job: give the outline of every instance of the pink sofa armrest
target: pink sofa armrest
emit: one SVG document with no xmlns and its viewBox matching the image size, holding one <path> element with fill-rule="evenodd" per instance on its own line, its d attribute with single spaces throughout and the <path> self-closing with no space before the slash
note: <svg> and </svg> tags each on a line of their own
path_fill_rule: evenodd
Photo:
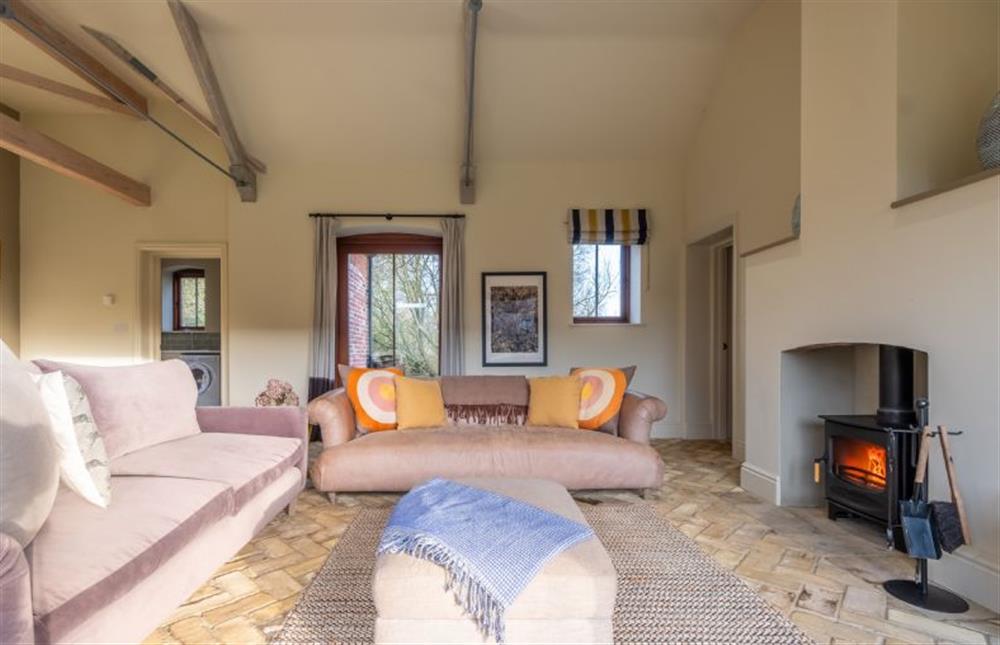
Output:
<svg viewBox="0 0 1000 645">
<path fill-rule="evenodd" d="M 203 432 L 217 432 L 297 438 L 302 440 L 302 453 L 299 466 L 304 475 L 307 471 L 308 449 L 308 429 L 306 411 L 302 408 L 290 406 L 276 407 L 196 407 L 197 420 Z"/>
<path fill-rule="evenodd" d="M 18 542 L 6 534 L 0 533 L 0 643 L 34 643 L 31 584 L 29 567 Z"/>
<path fill-rule="evenodd" d="M 338 388 L 315 398 L 308 404 L 309 422 L 320 426 L 324 448 L 328 448 L 348 442 L 354 437 L 356 429 L 354 412 L 347 394 L 343 388 Z"/>
<path fill-rule="evenodd" d="M 649 444 L 653 424 L 667 416 L 667 406 L 661 399 L 633 391 L 628 391 L 625 396 L 621 408 L 619 423 L 619 436 L 641 444 Z"/>
</svg>

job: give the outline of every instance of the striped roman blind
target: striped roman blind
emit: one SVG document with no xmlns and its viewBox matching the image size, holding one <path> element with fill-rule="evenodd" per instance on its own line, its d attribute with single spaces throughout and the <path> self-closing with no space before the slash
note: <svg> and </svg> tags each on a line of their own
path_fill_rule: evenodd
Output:
<svg viewBox="0 0 1000 645">
<path fill-rule="evenodd" d="M 649 224 L 646 209 L 575 209 L 570 209 L 569 226 L 569 239 L 572 244 L 600 244 L 641 245 L 647 243 L 649 232 Z"/>
</svg>

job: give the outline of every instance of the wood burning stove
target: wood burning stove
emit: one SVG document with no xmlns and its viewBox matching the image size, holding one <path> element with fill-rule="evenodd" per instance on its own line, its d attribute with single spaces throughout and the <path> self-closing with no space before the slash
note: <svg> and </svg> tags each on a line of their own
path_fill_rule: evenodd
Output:
<svg viewBox="0 0 1000 645">
<path fill-rule="evenodd" d="M 829 517 L 834 520 L 841 517 L 857 517 L 879 524 L 886 532 L 887 541 L 900 550 L 906 550 L 899 519 L 899 500 L 909 498 L 913 492 L 913 481 L 917 462 L 918 437 L 914 429 L 916 414 L 914 406 L 914 350 L 896 346 L 880 345 L 879 350 L 879 406 L 875 415 L 819 415 L 824 421 L 824 455 L 816 460 L 815 473 L 818 482 L 822 473 Z"/>
<path fill-rule="evenodd" d="M 906 549 L 899 523 L 899 500 L 912 496 L 917 453 L 916 435 L 908 429 L 902 431 L 880 425 L 874 415 L 821 415 L 824 420 L 825 453 L 816 463 L 822 470 L 829 518 L 834 519 L 841 517 L 858 517 L 878 524 L 886 530 L 887 540 L 900 550 Z"/>
</svg>

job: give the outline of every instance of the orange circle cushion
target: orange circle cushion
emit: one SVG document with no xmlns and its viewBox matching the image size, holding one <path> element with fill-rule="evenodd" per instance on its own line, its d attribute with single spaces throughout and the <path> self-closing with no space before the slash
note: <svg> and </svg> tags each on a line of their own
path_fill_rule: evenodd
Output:
<svg viewBox="0 0 1000 645">
<path fill-rule="evenodd" d="M 393 368 L 356 368 L 349 373 L 346 390 L 357 417 L 358 425 L 368 431 L 393 430 L 397 427 L 396 406 L 395 377 L 404 375 L 401 370 Z"/>
<path fill-rule="evenodd" d="M 613 368 L 583 368 L 573 370 L 572 375 L 577 376 L 582 382 L 580 411 L 579 416 L 579 427 L 583 429 L 597 429 L 610 420 L 619 412 L 627 386 L 626 374 L 621 370 Z"/>
</svg>

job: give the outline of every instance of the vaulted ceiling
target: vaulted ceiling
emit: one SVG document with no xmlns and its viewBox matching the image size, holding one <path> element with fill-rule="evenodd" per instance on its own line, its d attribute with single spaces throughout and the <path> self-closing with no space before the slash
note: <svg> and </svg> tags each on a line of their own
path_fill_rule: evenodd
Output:
<svg viewBox="0 0 1000 645">
<path fill-rule="evenodd" d="M 198 22 L 238 130 L 247 148 L 274 168 L 279 164 L 323 161 L 375 163 L 386 160 L 460 162 L 463 112 L 463 16 L 461 0 L 229 2 L 192 0 L 185 3 Z M 683 154 L 709 98 L 729 37 L 756 5 L 750 1 L 609 1 L 487 0 L 481 14 L 477 72 L 476 161 L 516 161 L 630 159 L 672 160 Z M 79 26 L 88 25 L 114 37 L 203 112 L 208 111 L 165 2 L 134 2 L 39 0 L 32 3 L 36 11 L 151 99 L 158 97 L 145 81 L 93 41 Z M 0 61 L 95 93 L 93 88 L 6 27 L 0 25 Z M 98 108 L 0 79 L 0 100 L 25 113 L 108 113 Z"/>
</svg>

